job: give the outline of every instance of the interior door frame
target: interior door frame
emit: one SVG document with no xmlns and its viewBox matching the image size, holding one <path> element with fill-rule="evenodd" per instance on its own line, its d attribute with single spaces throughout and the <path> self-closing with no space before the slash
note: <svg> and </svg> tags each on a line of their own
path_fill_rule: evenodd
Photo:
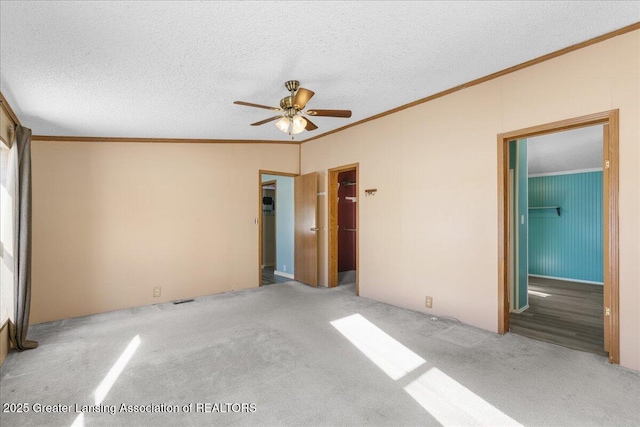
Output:
<svg viewBox="0 0 640 427">
<path fill-rule="evenodd" d="M 608 125 L 608 137 L 603 142 L 603 200 L 604 216 L 603 220 L 604 234 L 603 238 L 604 260 L 604 292 L 608 290 L 610 309 L 608 324 L 610 340 L 609 345 L 609 363 L 620 364 L 619 303 L 619 225 L 618 212 L 619 182 L 619 110 L 616 109 L 503 133 L 497 135 L 498 218 L 498 333 L 503 334 L 509 331 L 509 292 L 508 287 L 510 246 L 508 217 L 509 195 L 507 190 L 508 186 L 509 170 L 508 145 L 509 141 L 595 125 Z"/>
<path fill-rule="evenodd" d="M 258 172 L 258 214 L 257 218 L 258 228 L 258 258 L 257 267 L 258 287 L 262 286 L 262 265 L 263 249 L 262 251 L 263 239 L 262 235 L 263 233 L 262 208 L 263 207 L 262 200 L 262 175 L 264 174 L 288 177 L 295 177 L 299 174 L 273 171 L 260 169 Z"/>
<path fill-rule="evenodd" d="M 355 170 L 356 178 L 356 234 L 355 239 L 356 245 L 356 252 L 355 256 L 356 262 L 356 295 L 359 296 L 359 273 L 360 269 L 359 256 L 359 234 L 360 230 L 359 223 L 359 207 L 360 203 L 359 180 L 359 163 L 355 163 L 328 169 L 328 200 L 329 220 L 328 241 L 329 251 L 328 256 L 329 260 L 328 265 L 328 283 L 330 288 L 338 286 L 338 177 L 341 172 Z"/>
</svg>

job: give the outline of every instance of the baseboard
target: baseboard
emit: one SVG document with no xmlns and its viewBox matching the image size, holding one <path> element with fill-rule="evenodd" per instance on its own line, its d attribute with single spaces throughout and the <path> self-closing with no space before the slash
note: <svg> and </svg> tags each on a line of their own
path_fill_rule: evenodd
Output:
<svg viewBox="0 0 640 427">
<path fill-rule="evenodd" d="M 262 264 L 261 267 L 262 269 L 267 268 L 275 268 L 275 264 Z"/>
<path fill-rule="evenodd" d="M 575 279 L 558 277 L 550 276 L 539 275 L 533 274 L 529 274 L 529 276 L 534 277 L 549 279 L 556 280 L 573 282 L 597 285 L 603 285 L 603 282 L 590 281 L 580 280 Z"/>
<path fill-rule="evenodd" d="M 274 271 L 274 275 L 276 275 L 292 279 L 294 279 L 294 275 L 289 273 L 283 272 L 276 270 Z"/>
<path fill-rule="evenodd" d="M 523 312 L 529 308 L 529 304 L 526 304 L 525 306 L 517 310 L 512 310 L 509 312 L 519 314 Z"/>
</svg>

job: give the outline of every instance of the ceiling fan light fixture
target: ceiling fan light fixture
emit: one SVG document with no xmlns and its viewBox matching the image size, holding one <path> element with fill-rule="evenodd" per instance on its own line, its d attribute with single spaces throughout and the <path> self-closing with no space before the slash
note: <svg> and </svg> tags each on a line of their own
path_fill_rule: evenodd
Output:
<svg viewBox="0 0 640 427">
<path fill-rule="evenodd" d="M 291 120 L 287 117 L 283 117 L 275 123 L 279 130 L 283 131 L 281 132 L 289 133 L 289 128 L 291 124 Z"/>
<path fill-rule="evenodd" d="M 307 124 L 307 120 L 297 114 L 291 118 L 289 117 L 283 117 L 275 123 L 279 130 L 285 133 L 292 135 L 300 133 L 305 130 Z"/>
<path fill-rule="evenodd" d="M 292 129 L 291 133 L 293 134 L 297 134 L 305 130 L 305 129 L 307 125 L 307 120 L 302 117 L 298 115 L 297 115 L 292 118 Z"/>
</svg>

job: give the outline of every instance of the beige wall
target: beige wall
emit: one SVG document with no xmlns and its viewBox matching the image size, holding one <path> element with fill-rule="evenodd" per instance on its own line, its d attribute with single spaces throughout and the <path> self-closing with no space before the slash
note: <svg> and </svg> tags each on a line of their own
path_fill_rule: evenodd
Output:
<svg viewBox="0 0 640 427">
<path fill-rule="evenodd" d="M 635 31 L 397 113 L 302 145 L 302 173 L 316 171 L 321 174 L 320 191 L 326 191 L 327 169 L 355 162 L 360 163 L 360 295 L 415 310 L 454 317 L 484 329 L 497 331 L 498 258 L 497 253 L 497 134 L 527 127 L 618 108 L 620 112 L 620 299 L 621 365 L 640 370 L 640 173 L 640 31 Z M 320 258 L 321 284 L 327 284 L 327 209 L 325 199 L 320 199 Z M 434 308 L 428 311 L 423 307 L 426 294 L 433 296 Z M 366 188 L 378 188 L 376 196 L 363 196 Z"/>
<path fill-rule="evenodd" d="M 33 260 L 31 322 L 35 323 L 258 286 L 258 226 L 253 222 L 259 215 L 259 169 L 298 173 L 299 149 L 297 145 L 267 144 L 177 144 L 42 142 L 34 141 L 32 149 L 33 175 Z M 152 298 L 153 286 L 162 286 L 162 297 Z"/>
</svg>

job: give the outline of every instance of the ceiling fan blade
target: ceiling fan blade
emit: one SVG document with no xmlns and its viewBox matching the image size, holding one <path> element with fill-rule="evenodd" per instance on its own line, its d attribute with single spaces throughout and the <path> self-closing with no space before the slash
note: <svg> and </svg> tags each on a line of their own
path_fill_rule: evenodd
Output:
<svg viewBox="0 0 640 427">
<path fill-rule="evenodd" d="M 325 110 L 318 109 L 313 110 L 309 110 L 305 113 L 311 116 L 319 116 L 334 117 L 347 118 L 351 117 L 352 113 L 350 110 L 333 110 L 323 109 Z"/>
<path fill-rule="evenodd" d="M 234 104 L 246 106 L 259 108 L 272 110 L 275 111 L 281 111 L 281 109 L 276 107 L 272 107 L 258 104 L 251 103 L 240 101 L 234 101 Z"/>
<path fill-rule="evenodd" d="M 304 88 L 299 88 L 294 97 L 293 104 L 295 106 L 300 110 L 304 108 L 310 99 L 314 96 L 314 92 Z"/>
<path fill-rule="evenodd" d="M 251 126 L 259 126 L 266 123 L 271 122 L 275 120 L 284 117 L 280 115 L 281 116 L 276 116 L 251 124 Z"/>
<path fill-rule="evenodd" d="M 310 131 L 316 130 L 318 127 L 312 122 L 307 118 L 305 118 L 305 119 L 307 123 L 305 129 L 305 130 Z"/>
</svg>

